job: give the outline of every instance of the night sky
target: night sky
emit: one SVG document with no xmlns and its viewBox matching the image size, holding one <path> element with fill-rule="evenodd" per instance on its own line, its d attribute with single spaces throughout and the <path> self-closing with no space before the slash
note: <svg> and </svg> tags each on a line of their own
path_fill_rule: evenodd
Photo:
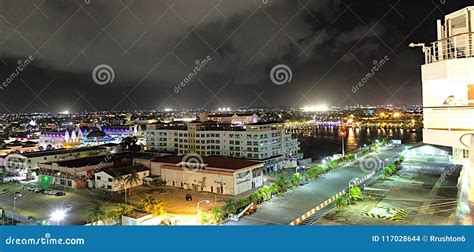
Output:
<svg viewBox="0 0 474 252">
<path fill-rule="evenodd" d="M 158 109 L 216 109 L 220 107 L 301 107 L 306 105 L 325 103 L 331 105 L 382 104 L 419 104 L 421 100 L 420 65 L 424 62 L 421 50 L 407 47 L 410 42 L 431 42 L 436 40 L 436 20 L 453 11 L 468 6 L 470 1 L 456 0 L 405 0 L 395 1 L 365 0 L 350 1 L 330 0 L 137 0 L 124 1 L 100 0 L 43 0 L 0 0 L 0 80 L 3 84 L 0 90 L 0 113 L 36 112 L 124 110 Z M 271 68 L 281 64 L 287 66 L 292 75 L 291 81 L 276 85 L 270 77 Z M 93 77 L 93 70 L 100 65 L 106 65 L 113 69 L 114 79 L 110 82 L 97 84 Z M 374 63 L 379 63 L 386 58 L 385 63 L 365 85 L 354 93 L 352 89 L 371 70 Z M 30 55 L 33 60 L 13 78 L 9 78 Z M 176 92 L 176 87 L 195 71 L 194 76 Z"/>
</svg>

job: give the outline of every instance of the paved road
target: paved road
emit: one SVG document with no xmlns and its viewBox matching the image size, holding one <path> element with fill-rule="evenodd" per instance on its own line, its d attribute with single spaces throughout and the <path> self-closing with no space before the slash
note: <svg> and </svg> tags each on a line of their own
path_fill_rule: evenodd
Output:
<svg viewBox="0 0 474 252">
<path fill-rule="evenodd" d="M 287 225 L 294 220 L 305 213 L 323 202 L 337 193 L 347 188 L 350 180 L 363 177 L 370 173 L 361 169 L 362 164 L 357 160 L 336 170 L 323 175 L 317 179 L 303 186 L 298 187 L 284 194 L 283 196 L 277 197 L 259 205 L 257 211 L 250 216 L 244 216 L 237 222 L 228 222 L 227 225 Z M 404 150 L 404 146 L 400 146 L 393 149 L 384 150 L 371 155 L 365 157 L 367 162 L 372 161 L 378 162 L 395 157 Z"/>
</svg>

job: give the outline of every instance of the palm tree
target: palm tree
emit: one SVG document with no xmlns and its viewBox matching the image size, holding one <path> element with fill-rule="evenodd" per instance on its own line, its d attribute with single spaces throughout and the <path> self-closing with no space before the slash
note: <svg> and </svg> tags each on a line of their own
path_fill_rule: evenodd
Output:
<svg viewBox="0 0 474 252">
<path fill-rule="evenodd" d="M 87 214 L 88 216 L 88 221 L 93 225 L 95 224 L 93 223 L 98 224 L 96 223 L 105 217 L 105 213 L 101 205 L 100 204 L 96 204 L 91 208 L 89 209 Z"/>
<path fill-rule="evenodd" d="M 335 201 L 335 205 L 340 208 L 347 206 L 348 204 L 346 199 L 340 196 L 336 198 Z"/>
<path fill-rule="evenodd" d="M 166 213 L 164 203 L 162 200 L 157 200 L 151 195 L 147 195 L 142 201 L 142 207 L 144 211 L 153 215 L 154 216 L 160 216 L 165 214 Z"/>
<path fill-rule="evenodd" d="M 121 213 L 120 213 L 119 209 L 116 209 L 112 210 L 106 214 L 106 219 L 111 221 L 119 219 L 121 217 Z"/>
<path fill-rule="evenodd" d="M 237 212 L 238 208 L 238 206 L 234 199 L 230 199 L 225 202 L 225 207 L 224 205 L 223 209 L 226 214 L 235 214 Z"/>
<path fill-rule="evenodd" d="M 351 188 L 349 191 L 349 205 L 351 200 L 356 201 L 360 199 L 361 199 L 362 195 L 362 192 L 360 188 L 356 186 L 356 187 Z"/>
<path fill-rule="evenodd" d="M 120 216 L 125 215 L 126 215 L 132 212 L 133 210 L 132 206 L 125 204 L 119 204 L 119 208 L 117 210 L 118 213 L 120 213 Z"/>
<path fill-rule="evenodd" d="M 134 171 L 125 178 L 125 183 L 129 185 L 130 189 L 129 192 L 129 196 L 131 195 L 132 187 L 140 182 L 140 178 L 139 174 L 135 171 Z"/>
<path fill-rule="evenodd" d="M 152 210 L 155 203 L 155 198 L 151 195 L 147 194 L 149 195 L 144 196 L 146 197 L 142 200 L 142 207 L 145 211 L 146 212 L 150 213 Z"/>
<path fill-rule="evenodd" d="M 120 176 L 115 178 L 115 183 L 118 183 L 119 184 L 121 189 L 120 190 L 123 188 L 124 190 L 125 200 L 125 204 L 127 204 L 127 197 L 126 188 L 125 183 L 126 185 L 126 179 L 124 177 Z"/>
</svg>

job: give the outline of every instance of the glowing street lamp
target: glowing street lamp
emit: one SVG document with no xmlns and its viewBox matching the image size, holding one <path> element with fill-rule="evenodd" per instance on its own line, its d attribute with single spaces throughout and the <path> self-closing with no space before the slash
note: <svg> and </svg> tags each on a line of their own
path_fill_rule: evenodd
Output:
<svg viewBox="0 0 474 252">
<path fill-rule="evenodd" d="M 17 210 L 16 209 L 16 199 L 22 196 L 20 193 L 15 193 L 14 197 L 13 198 L 13 211 Z"/>
<path fill-rule="evenodd" d="M 59 226 L 59 222 L 63 220 L 66 216 L 66 210 L 62 209 L 57 209 L 52 212 L 50 216 L 50 220 L 55 222 L 57 226 L 58 224 Z"/>
<path fill-rule="evenodd" d="M 343 128 L 342 127 L 339 131 L 339 136 L 341 137 L 342 143 L 342 157 L 346 156 L 345 155 L 345 149 L 344 138 L 346 137 L 347 133 L 345 129 Z"/>
</svg>

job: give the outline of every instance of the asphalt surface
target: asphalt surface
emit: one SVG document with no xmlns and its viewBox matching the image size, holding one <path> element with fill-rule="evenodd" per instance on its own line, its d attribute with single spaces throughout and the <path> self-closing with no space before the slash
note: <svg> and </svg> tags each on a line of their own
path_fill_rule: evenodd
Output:
<svg viewBox="0 0 474 252">
<path fill-rule="evenodd" d="M 225 224 L 230 225 L 287 225 L 297 218 L 339 192 L 347 188 L 349 181 L 355 178 L 362 178 L 372 171 L 370 164 L 379 163 L 379 167 L 388 160 L 398 156 L 398 154 L 404 150 L 405 146 L 398 146 L 392 149 L 381 150 L 363 157 L 342 167 L 321 176 L 315 180 L 305 185 L 293 189 L 281 196 L 272 199 L 259 205 L 256 212 L 249 216 L 244 216 L 238 222 L 231 221 Z"/>
</svg>

